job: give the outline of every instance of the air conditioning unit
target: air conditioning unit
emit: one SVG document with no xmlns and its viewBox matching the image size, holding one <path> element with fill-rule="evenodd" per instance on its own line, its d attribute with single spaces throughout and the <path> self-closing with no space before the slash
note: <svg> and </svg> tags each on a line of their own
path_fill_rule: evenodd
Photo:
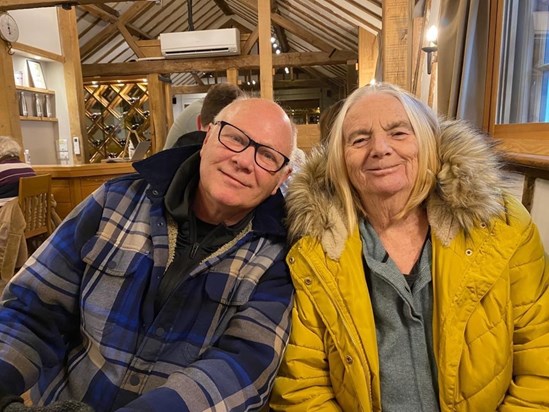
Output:
<svg viewBox="0 0 549 412">
<path fill-rule="evenodd" d="M 185 58 L 223 56 L 236 55 L 240 54 L 240 34 L 238 29 L 234 28 L 221 29 L 166 33 L 160 33 L 160 43 L 162 55 L 167 58 Z"/>
</svg>

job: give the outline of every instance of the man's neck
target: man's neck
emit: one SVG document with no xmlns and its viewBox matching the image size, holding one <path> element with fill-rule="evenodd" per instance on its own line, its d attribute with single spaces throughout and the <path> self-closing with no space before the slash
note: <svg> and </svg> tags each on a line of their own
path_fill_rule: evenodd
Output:
<svg viewBox="0 0 549 412">
<path fill-rule="evenodd" d="M 224 208 L 224 210 L 217 208 L 212 209 L 211 202 L 209 202 L 204 197 L 199 189 L 197 189 L 192 203 L 192 209 L 196 218 L 197 218 L 206 223 L 218 225 L 219 224 L 224 224 L 227 226 L 232 226 L 243 220 L 252 210 L 232 209 L 228 210 Z"/>
</svg>

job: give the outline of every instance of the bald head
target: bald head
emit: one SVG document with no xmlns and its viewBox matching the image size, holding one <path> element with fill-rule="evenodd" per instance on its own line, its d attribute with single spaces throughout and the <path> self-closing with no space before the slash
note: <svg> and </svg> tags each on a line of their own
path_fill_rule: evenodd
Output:
<svg viewBox="0 0 549 412">
<path fill-rule="evenodd" d="M 291 159 L 297 145 L 297 139 L 296 130 L 291 120 L 281 106 L 271 100 L 260 98 L 250 98 L 242 97 L 235 100 L 227 106 L 216 116 L 215 121 L 225 120 L 231 123 L 236 122 L 235 124 L 249 123 L 250 127 L 257 130 L 257 135 L 266 136 L 273 135 L 274 139 L 270 142 L 275 149 L 283 148 L 288 150 L 279 150 L 284 154 Z M 251 136 L 255 135 L 250 130 Z M 270 145 L 264 142 L 259 143 Z"/>
</svg>

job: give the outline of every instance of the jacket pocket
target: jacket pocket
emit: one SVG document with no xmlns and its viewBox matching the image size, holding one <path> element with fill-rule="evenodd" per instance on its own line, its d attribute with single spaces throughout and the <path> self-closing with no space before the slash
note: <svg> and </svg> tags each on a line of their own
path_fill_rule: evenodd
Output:
<svg viewBox="0 0 549 412">
<path fill-rule="evenodd" d="M 149 273 L 148 255 L 139 251 L 122 248 L 96 236 L 86 243 L 82 249 L 82 260 L 87 264 L 84 275 L 81 297 L 81 313 L 83 330 L 94 340 L 101 341 L 118 327 L 119 333 L 132 332 L 139 326 L 140 308 L 142 298 L 148 283 L 148 276 L 135 276 L 137 271 Z"/>
<path fill-rule="evenodd" d="M 82 260 L 95 270 L 113 276 L 128 276 L 134 273 L 137 269 L 142 260 L 147 254 L 131 249 L 126 249 L 114 244 L 103 238 L 95 236 L 84 245 L 82 251 Z"/>
</svg>

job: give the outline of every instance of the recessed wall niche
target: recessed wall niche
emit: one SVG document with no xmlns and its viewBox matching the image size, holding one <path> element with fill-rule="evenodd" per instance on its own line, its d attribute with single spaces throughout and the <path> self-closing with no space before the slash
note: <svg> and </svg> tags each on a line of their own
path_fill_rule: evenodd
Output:
<svg viewBox="0 0 549 412">
<path fill-rule="evenodd" d="M 83 84 L 85 91 L 84 95 L 86 116 L 87 149 L 90 163 L 98 163 L 105 159 L 114 158 L 130 158 L 130 148 L 136 146 L 139 141 L 150 140 L 151 132 L 148 86 L 145 80 L 139 81 L 109 82 L 92 82 Z"/>
</svg>

